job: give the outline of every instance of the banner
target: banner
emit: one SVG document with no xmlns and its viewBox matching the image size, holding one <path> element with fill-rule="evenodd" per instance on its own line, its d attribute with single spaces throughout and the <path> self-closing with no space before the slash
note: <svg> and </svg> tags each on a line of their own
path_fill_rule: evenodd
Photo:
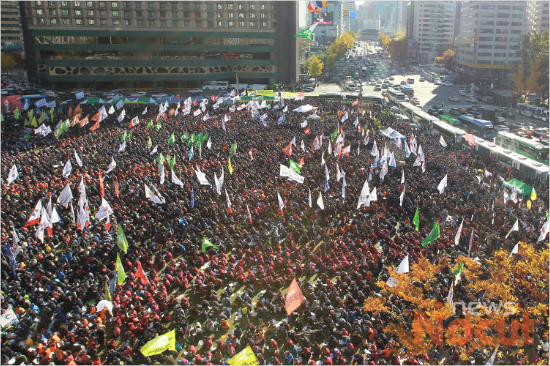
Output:
<svg viewBox="0 0 550 366">
<path fill-rule="evenodd" d="M 175 329 L 158 337 L 150 341 L 146 344 L 140 349 L 141 353 L 146 357 L 159 354 L 167 350 L 176 350 Z"/>
<path fill-rule="evenodd" d="M 8 326 L 13 325 L 19 323 L 19 321 L 11 305 L 9 305 L 9 308 L 3 312 L 0 318 L 0 326 L 2 329 Z"/>
<path fill-rule="evenodd" d="M 301 305 L 304 301 L 304 297 L 296 280 L 297 279 L 293 279 L 293 280 L 286 295 L 286 306 L 285 304 L 287 315 L 289 315 Z"/>
<path fill-rule="evenodd" d="M 238 353 L 233 357 L 229 360 L 226 362 L 230 365 L 259 365 L 259 361 L 256 357 L 254 352 L 250 346 L 247 346 L 246 348 Z"/>
<path fill-rule="evenodd" d="M 251 96 L 251 95 L 258 96 L 262 95 L 269 96 L 273 96 L 274 94 L 273 90 L 257 90 L 255 91 L 248 91 L 248 95 Z"/>
<path fill-rule="evenodd" d="M 14 113 L 15 109 L 18 108 L 21 112 L 23 109 L 21 104 L 21 100 L 19 95 L 14 95 L 10 96 L 6 96 L 1 98 L 1 110 L 2 114 L 10 114 Z"/>
</svg>

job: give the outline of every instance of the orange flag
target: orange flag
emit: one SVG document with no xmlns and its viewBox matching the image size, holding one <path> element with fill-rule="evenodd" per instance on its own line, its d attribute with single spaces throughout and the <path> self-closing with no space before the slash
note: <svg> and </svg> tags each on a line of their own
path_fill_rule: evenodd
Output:
<svg viewBox="0 0 550 366">
<path fill-rule="evenodd" d="M 140 278 L 142 285 L 146 285 L 150 284 L 150 282 L 147 278 L 146 275 L 143 270 L 140 262 L 138 261 L 137 277 Z"/>
<path fill-rule="evenodd" d="M 72 107 L 69 107 L 68 113 L 68 117 L 71 118 L 73 117 L 73 112 Z"/>
<path fill-rule="evenodd" d="M 115 194 L 118 199 L 119 196 L 119 190 L 118 183 L 118 179 L 115 175 Z"/>
<path fill-rule="evenodd" d="M 290 142 L 283 150 L 285 153 L 286 154 L 290 157 L 292 153 L 292 143 Z"/>
<path fill-rule="evenodd" d="M 465 135 L 465 139 L 470 146 L 475 146 L 475 141 L 474 137 L 470 134 L 466 132 Z"/>
<path fill-rule="evenodd" d="M 73 113 L 74 113 L 76 116 L 77 114 L 80 119 L 81 108 L 79 103 L 78 105 L 75 109 Z"/>
<path fill-rule="evenodd" d="M 289 315 L 301 305 L 304 301 L 304 297 L 297 282 L 295 277 L 292 282 L 286 295 L 286 306 L 285 304 L 287 315 Z"/>
<path fill-rule="evenodd" d="M 89 123 L 89 119 L 87 115 L 85 118 L 80 120 L 79 122 L 79 126 L 82 127 L 83 127 L 87 124 Z"/>
<path fill-rule="evenodd" d="M 71 123 L 71 127 L 74 127 L 78 122 L 79 124 L 79 115 L 75 113 L 73 117 L 73 119 Z"/>
<path fill-rule="evenodd" d="M 99 128 L 99 122 L 96 122 L 91 128 L 90 126 L 90 131 L 93 132 Z"/>
<path fill-rule="evenodd" d="M 99 120 L 100 112 L 97 112 L 93 117 L 92 115 L 91 121 L 97 121 Z"/>
<path fill-rule="evenodd" d="M 105 193 L 104 185 L 104 181 L 102 177 L 101 172 L 99 172 L 99 179 L 100 191 L 102 199 L 104 198 L 104 191 Z"/>
</svg>

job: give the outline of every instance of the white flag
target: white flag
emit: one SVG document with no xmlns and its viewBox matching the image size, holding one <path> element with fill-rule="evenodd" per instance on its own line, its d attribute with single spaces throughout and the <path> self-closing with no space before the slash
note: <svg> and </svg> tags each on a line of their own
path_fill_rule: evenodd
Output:
<svg viewBox="0 0 550 366">
<path fill-rule="evenodd" d="M 444 139 L 442 135 L 440 137 L 439 143 L 440 141 L 440 143 L 443 148 L 447 147 L 447 144 Z"/>
<path fill-rule="evenodd" d="M 541 229 L 541 233 L 537 241 L 537 243 L 543 240 L 545 240 L 546 236 L 550 230 L 550 220 L 548 220 L 543 226 Z"/>
<path fill-rule="evenodd" d="M 311 191 L 308 187 L 309 193 L 309 197 L 308 195 L 309 199 L 309 207 L 312 208 L 312 200 L 311 195 Z"/>
<path fill-rule="evenodd" d="M 328 150 L 328 154 L 331 155 L 332 155 L 332 150 L 331 141 L 329 140 Z"/>
<path fill-rule="evenodd" d="M 118 151 L 119 153 L 124 151 L 126 147 L 126 141 L 124 141 L 120 146 Z"/>
<path fill-rule="evenodd" d="M 324 205 L 321 192 L 319 192 L 319 195 L 317 201 L 318 206 L 323 210 L 324 210 Z"/>
<path fill-rule="evenodd" d="M 30 217 L 25 225 L 26 226 L 34 225 L 34 224 L 38 223 L 40 218 L 43 206 L 42 205 L 41 200 L 39 200 L 35 207 L 35 208 Z"/>
<path fill-rule="evenodd" d="M 419 158 L 417 155 L 417 157 L 414 163 L 413 162 L 413 167 L 417 166 L 421 166 L 420 156 Z"/>
<path fill-rule="evenodd" d="M 16 164 L 14 164 L 11 169 L 8 178 L 8 185 L 12 183 L 15 179 L 17 179 L 19 175 L 18 176 L 18 171 L 15 165 Z"/>
<path fill-rule="evenodd" d="M 301 142 L 301 148 L 305 153 L 305 147 L 303 139 Z"/>
<path fill-rule="evenodd" d="M 497 347 L 494 351 L 489 360 L 487 361 L 486 366 L 492 366 L 494 363 L 497 353 L 499 347 L 497 345 Z"/>
<path fill-rule="evenodd" d="M 470 257 L 470 254 L 474 238 L 474 230 L 472 227 L 472 229 L 469 245 L 468 253 L 468 257 Z"/>
<path fill-rule="evenodd" d="M 403 206 L 403 202 L 405 194 L 405 187 L 403 187 L 403 190 L 400 196 L 400 204 L 401 208 Z"/>
<path fill-rule="evenodd" d="M 118 118 L 116 119 L 120 122 L 122 122 L 124 120 L 126 113 L 124 109 L 123 109 Z"/>
<path fill-rule="evenodd" d="M 297 182 L 303 184 L 304 180 L 304 177 L 295 172 L 293 169 L 289 168 L 289 179 Z"/>
<path fill-rule="evenodd" d="M 228 193 L 226 189 L 224 189 L 225 191 L 227 204 L 229 212 L 232 213 L 232 206 Z"/>
<path fill-rule="evenodd" d="M 183 187 L 183 183 L 180 181 L 172 169 L 171 173 L 172 177 L 172 183 L 173 183 L 180 186 L 182 189 Z"/>
<path fill-rule="evenodd" d="M 99 111 L 100 115 L 99 114 L 98 122 L 100 122 L 108 116 L 107 111 L 106 111 L 104 106 L 103 105 Z"/>
<path fill-rule="evenodd" d="M 519 243 L 517 243 L 511 252 L 509 256 L 510 257 L 514 254 L 518 254 L 519 250 Z"/>
<path fill-rule="evenodd" d="M 452 305 L 453 303 L 452 299 L 453 301 L 454 286 L 454 282 L 451 282 L 451 286 L 447 297 L 447 302 Z"/>
<path fill-rule="evenodd" d="M 407 255 L 401 262 L 397 268 L 395 273 L 409 273 L 409 256 Z M 394 277 L 390 277 L 387 282 L 387 283 L 390 287 L 394 287 L 397 285 L 397 281 Z"/>
<path fill-rule="evenodd" d="M 363 141 L 364 145 L 368 145 L 369 141 L 369 133 L 367 130 L 366 135 Z"/>
<path fill-rule="evenodd" d="M 444 190 L 447 186 L 447 173 L 445 176 L 439 184 L 437 188 L 441 195 L 444 191 Z"/>
<path fill-rule="evenodd" d="M 109 108 L 108 114 L 113 114 L 115 111 L 114 107 L 111 105 L 110 110 Z"/>
<path fill-rule="evenodd" d="M 63 172 L 62 174 L 64 178 L 68 178 L 70 175 L 72 168 L 72 166 L 70 161 L 69 159 L 64 167 Z"/>
<path fill-rule="evenodd" d="M 289 173 L 290 168 L 282 164 L 280 164 L 280 176 L 283 177 L 289 177 L 290 175 L 290 171 Z"/>
<path fill-rule="evenodd" d="M 405 179 L 404 170 L 403 168 L 402 171 L 401 184 L 404 184 L 405 183 Z"/>
<path fill-rule="evenodd" d="M 160 184 L 163 185 L 165 180 L 165 173 L 164 164 L 159 164 L 160 174 Z"/>
<path fill-rule="evenodd" d="M 121 100 L 120 99 L 116 105 L 117 109 L 117 110 L 122 108 L 124 105 L 124 103 L 122 99 Z"/>
<path fill-rule="evenodd" d="M 338 163 L 336 163 L 336 178 L 338 182 L 342 177 L 339 167 Z"/>
<path fill-rule="evenodd" d="M 221 189 L 223 185 L 224 181 L 224 170 L 222 167 L 222 172 L 219 179 L 217 180 L 219 187 L 219 189 L 217 186 L 218 192 L 218 194 L 221 195 Z"/>
<path fill-rule="evenodd" d="M 147 106 L 142 113 L 142 115 L 146 114 L 147 112 Z"/>
<path fill-rule="evenodd" d="M 296 140 L 295 136 L 294 136 L 291 142 L 292 144 L 292 145 L 296 146 Z"/>
<path fill-rule="evenodd" d="M 131 121 L 129 126 L 131 127 L 135 127 L 140 122 L 138 117 L 136 117 L 138 116 L 134 117 Z"/>
<path fill-rule="evenodd" d="M 509 232 L 508 233 L 505 237 L 505 238 L 509 238 L 507 237 L 514 231 L 519 231 L 519 219 L 516 219 L 516 221 Z"/>
<path fill-rule="evenodd" d="M 112 162 L 109 164 L 108 169 L 106 172 L 106 174 L 110 172 L 111 171 L 116 168 L 116 163 L 112 157 Z"/>
<path fill-rule="evenodd" d="M 83 99 L 84 97 L 84 92 L 80 92 L 75 94 L 76 99 Z"/>
<path fill-rule="evenodd" d="M 75 149 L 74 148 L 74 152 L 75 158 L 79 166 L 81 167 L 83 166 L 82 162 Z"/>
<path fill-rule="evenodd" d="M 69 182 L 67 184 L 61 193 L 57 201 L 60 204 L 66 208 L 67 208 L 68 204 L 72 199 L 73 197 Z"/>
<path fill-rule="evenodd" d="M 458 246 L 460 238 L 463 227 L 464 218 L 463 218 L 456 235 L 454 241 L 456 246 L 457 244 Z"/>
<path fill-rule="evenodd" d="M 197 178 L 199 181 L 201 185 L 211 185 L 206 178 L 204 173 L 199 170 L 198 166 L 196 166 L 196 174 Z"/>
<path fill-rule="evenodd" d="M 324 150 L 322 153 L 322 157 L 321 166 L 325 165 L 324 154 Z"/>
<path fill-rule="evenodd" d="M 211 144 L 212 146 L 211 139 L 209 138 L 206 145 L 208 149 L 211 149 Z"/>
<path fill-rule="evenodd" d="M 346 192 L 345 187 L 346 189 L 347 183 L 346 185 L 345 175 L 343 176 L 342 191 L 342 198 L 345 198 Z"/>
<path fill-rule="evenodd" d="M 151 199 L 154 202 L 160 204 L 164 203 L 164 198 L 158 194 L 153 192 L 147 185 L 148 184 L 144 184 L 145 188 L 145 195 L 146 197 Z"/>
<path fill-rule="evenodd" d="M 277 192 L 278 198 L 278 202 L 280 210 L 281 210 L 281 214 L 284 215 L 283 213 L 283 209 L 285 206 L 284 202 L 281 197 L 279 193 L 280 192 Z"/>
<path fill-rule="evenodd" d="M 102 202 L 100 207 L 98 211 L 95 216 L 99 221 L 100 221 L 112 214 L 114 212 L 108 203 L 104 198 L 102 198 Z"/>
<path fill-rule="evenodd" d="M 58 214 L 55 207 L 53 207 L 52 212 L 50 217 L 50 221 L 53 226 L 54 223 L 61 222 L 61 219 Z"/>
<path fill-rule="evenodd" d="M 379 156 L 379 152 L 377 146 L 376 141 L 374 141 L 373 146 L 371 153 L 374 156 Z"/>
<path fill-rule="evenodd" d="M 151 152 L 150 155 L 152 155 L 156 153 L 157 151 L 158 146 L 157 144 Z"/>
</svg>

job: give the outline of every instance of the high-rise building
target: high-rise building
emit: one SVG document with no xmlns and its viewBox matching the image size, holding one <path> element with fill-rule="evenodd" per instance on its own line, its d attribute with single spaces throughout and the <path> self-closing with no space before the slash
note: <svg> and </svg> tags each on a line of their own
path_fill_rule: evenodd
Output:
<svg viewBox="0 0 550 366">
<path fill-rule="evenodd" d="M 356 5 L 355 1 L 342 1 L 343 5 L 344 15 L 342 25 L 343 33 L 352 30 L 357 33 L 358 31 L 357 12 Z"/>
<path fill-rule="evenodd" d="M 527 27 L 526 6 L 526 1 L 509 1 L 505 2 L 483 1 L 472 1 L 462 4 L 460 28 L 457 40 L 458 59 L 457 57 L 458 70 L 468 82 L 472 81 L 489 83 L 505 81 L 507 75 L 511 75 L 519 59 L 516 54 L 520 47 L 521 37 Z"/>
<path fill-rule="evenodd" d="M 320 13 L 311 13 L 311 24 L 317 24 L 315 28 L 314 27 L 315 41 L 320 45 L 328 46 L 333 43 L 337 37 L 341 35 L 343 31 L 342 27 L 343 13 L 343 1 L 331 1 L 322 9 Z"/>
<path fill-rule="evenodd" d="M 28 57 L 35 61 L 29 65 L 29 74 L 48 83 L 79 88 L 93 84 L 98 88 L 117 87 L 151 87 L 162 86 L 172 88 L 200 87 L 203 81 L 234 81 L 237 73 L 240 82 L 270 84 L 277 82 L 296 82 L 299 74 L 297 31 L 298 7 L 295 1 L 250 1 L 242 2 L 208 1 L 25 1 L 22 10 L 24 32 L 29 36 L 25 45 Z"/>
<path fill-rule="evenodd" d="M 0 5 L 1 9 L 1 47 L 2 51 L 8 50 L 12 50 L 20 52 L 23 50 L 23 36 L 20 19 L 20 10 L 18 1 L 1 1 Z"/>
<path fill-rule="evenodd" d="M 429 62 L 433 61 L 435 57 L 442 55 L 446 50 L 452 47 L 453 43 L 453 37 L 455 26 L 455 13 L 456 5 L 454 1 L 412 1 L 410 6 L 412 23 L 412 38 L 418 42 L 417 56 L 420 60 Z"/>
<path fill-rule="evenodd" d="M 549 1 L 526 1 L 526 31 L 529 32 L 533 31 L 537 32 L 541 32 L 549 29 Z"/>
</svg>

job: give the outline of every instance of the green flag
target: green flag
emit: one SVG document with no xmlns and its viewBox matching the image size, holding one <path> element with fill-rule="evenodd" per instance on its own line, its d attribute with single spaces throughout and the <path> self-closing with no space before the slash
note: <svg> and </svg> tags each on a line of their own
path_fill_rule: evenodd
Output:
<svg viewBox="0 0 550 366">
<path fill-rule="evenodd" d="M 19 119 L 20 113 L 19 109 L 17 106 L 16 109 L 14 111 L 14 115 L 16 119 Z M 2 117 L 2 122 L 3 120 L 3 115 Z"/>
<path fill-rule="evenodd" d="M 176 351 L 176 343 L 175 339 L 176 335 L 174 330 L 168 332 L 155 338 L 144 345 L 140 350 L 142 354 L 146 357 L 159 354 L 167 350 L 171 350 Z"/>
<path fill-rule="evenodd" d="M 450 269 L 450 273 L 455 276 L 462 272 L 463 271 L 464 263 L 462 262 L 459 263 L 461 264 L 457 264 L 453 269 Z"/>
<path fill-rule="evenodd" d="M 26 141 L 31 138 L 31 136 L 29 132 L 25 133 L 27 134 L 22 138 L 22 141 Z"/>
<path fill-rule="evenodd" d="M 215 247 L 213 248 L 218 249 L 218 247 L 213 244 L 205 237 L 203 237 L 202 244 L 202 252 L 205 253 L 206 253 L 206 249 L 209 247 Z"/>
<path fill-rule="evenodd" d="M 300 167 L 297 163 L 290 159 L 289 158 L 290 168 L 293 169 L 296 173 L 300 174 L 301 173 L 300 168 Z"/>
<path fill-rule="evenodd" d="M 69 119 L 68 119 L 60 126 L 62 130 L 62 132 L 64 132 L 68 131 L 71 127 L 71 123 Z"/>
<path fill-rule="evenodd" d="M 432 230 L 430 233 L 424 240 L 421 244 L 423 246 L 424 246 L 433 242 L 437 240 L 440 236 L 440 230 L 438 221 L 436 220 L 434 223 L 434 225 Z"/>
<path fill-rule="evenodd" d="M 416 229 L 416 231 L 419 231 L 419 208 L 417 207 L 413 220 L 413 224 L 415 225 Z"/>
<path fill-rule="evenodd" d="M 150 129 L 154 127 L 153 119 L 152 121 L 151 119 L 149 123 L 148 123 L 146 128 L 149 130 Z"/>
<path fill-rule="evenodd" d="M 50 110 L 51 121 L 52 120 L 53 122 L 54 116 L 54 109 L 53 106 Z"/>
<path fill-rule="evenodd" d="M 293 37 L 297 38 L 301 38 L 308 39 L 311 41 L 313 40 L 313 28 L 311 27 L 309 27 L 298 33 Z"/>
<path fill-rule="evenodd" d="M 173 156 L 173 157 L 168 163 L 170 169 L 173 169 L 176 163 L 176 155 Z"/>
<path fill-rule="evenodd" d="M 156 162 L 160 164 L 163 164 L 165 160 L 165 159 L 162 153 L 161 152 L 157 158 L 156 157 Z"/>
<path fill-rule="evenodd" d="M 159 122 L 161 121 L 159 121 L 156 126 L 156 130 L 159 131 L 162 127 L 161 123 Z"/>
<path fill-rule="evenodd" d="M 42 124 L 46 119 L 46 113 L 45 111 L 41 113 L 39 120 L 38 119 L 39 124 Z"/>
<path fill-rule="evenodd" d="M 127 136 L 127 132 L 125 130 L 123 134 L 121 137 L 121 142 L 124 142 L 126 140 Z"/>
<path fill-rule="evenodd" d="M 152 141 L 150 137 L 149 137 L 148 141 L 147 146 L 149 149 L 152 147 Z"/>
<path fill-rule="evenodd" d="M 34 110 L 32 108 L 28 113 L 28 117 L 31 118 L 32 118 L 34 114 Z"/>
<path fill-rule="evenodd" d="M 24 127 L 28 126 L 29 124 L 30 126 L 30 121 L 29 123 L 28 119 L 25 119 L 24 123 Z"/>
<path fill-rule="evenodd" d="M 118 226 L 117 243 L 120 249 L 125 253 L 127 253 L 128 247 L 128 243 L 122 228 L 122 226 L 120 223 Z"/>
<path fill-rule="evenodd" d="M 338 133 L 338 129 L 336 128 L 331 136 L 331 140 L 334 144 L 334 142 L 337 137 Z"/>
<path fill-rule="evenodd" d="M 132 137 L 133 131 L 130 130 L 127 135 L 126 140 L 128 140 Z"/>
<path fill-rule="evenodd" d="M 232 156 L 236 153 L 237 147 L 237 143 L 235 142 L 231 147 L 230 157 L 234 157 Z"/>
<path fill-rule="evenodd" d="M 110 295 L 108 283 L 106 281 L 105 286 L 105 300 L 110 301 L 111 303 L 112 299 L 111 294 Z"/>
<path fill-rule="evenodd" d="M 201 147 L 202 141 L 203 140 L 198 139 L 195 144 L 195 147 L 198 148 L 199 148 L 200 145 Z"/>
<path fill-rule="evenodd" d="M 121 257 L 117 254 L 116 266 L 117 276 L 117 284 L 120 285 L 125 281 L 125 272 L 122 265 L 120 258 Z"/>
<path fill-rule="evenodd" d="M 189 139 L 189 135 L 188 132 L 184 132 L 184 133 L 181 138 L 182 142 L 183 142 L 188 139 Z"/>
<path fill-rule="evenodd" d="M 175 143 L 176 139 L 174 133 L 172 133 L 172 134 L 167 140 L 167 142 L 169 145 Z"/>
</svg>

